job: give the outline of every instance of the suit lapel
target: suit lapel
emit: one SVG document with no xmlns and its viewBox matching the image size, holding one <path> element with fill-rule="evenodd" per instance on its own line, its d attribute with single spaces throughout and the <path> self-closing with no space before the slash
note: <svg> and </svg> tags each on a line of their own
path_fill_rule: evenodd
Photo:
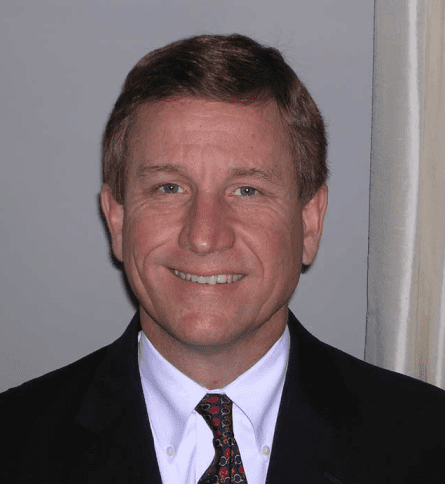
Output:
<svg viewBox="0 0 445 484">
<path fill-rule="evenodd" d="M 368 482 L 357 475 L 355 468 L 357 462 L 354 447 L 358 437 L 355 433 L 356 429 L 361 428 L 361 419 L 354 397 L 345 387 L 342 376 L 336 369 L 335 360 L 324 345 L 304 329 L 289 311 L 289 327 L 291 338 L 291 343 L 288 367 L 273 443 L 273 447 L 266 484 L 274 484 L 278 482 L 297 483 L 327 483 L 348 484 L 355 482 Z"/>
<path fill-rule="evenodd" d="M 76 419 L 72 450 L 75 465 L 70 469 L 70 483 L 93 482 L 121 483 L 125 482 L 151 484 L 161 484 L 161 480 L 139 374 L 138 363 L 137 334 L 140 329 L 138 313 L 123 335 L 109 347 L 106 355 L 97 370 L 95 376 L 86 393 Z"/>
</svg>

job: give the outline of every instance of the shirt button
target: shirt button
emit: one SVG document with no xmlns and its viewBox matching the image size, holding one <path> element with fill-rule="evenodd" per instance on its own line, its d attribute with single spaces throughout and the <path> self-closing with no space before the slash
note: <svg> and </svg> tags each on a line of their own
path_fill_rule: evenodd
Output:
<svg viewBox="0 0 445 484">
<path fill-rule="evenodd" d="M 169 457 L 170 456 L 174 456 L 175 454 L 175 449 L 172 447 L 168 447 L 166 451 Z"/>
<path fill-rule="evenodd" d="M 271 450 L 270 449 L 268 446 L 264 446 L 262 449 L 262 453 L 266 456 L 270 455 Z"/>
</svg>

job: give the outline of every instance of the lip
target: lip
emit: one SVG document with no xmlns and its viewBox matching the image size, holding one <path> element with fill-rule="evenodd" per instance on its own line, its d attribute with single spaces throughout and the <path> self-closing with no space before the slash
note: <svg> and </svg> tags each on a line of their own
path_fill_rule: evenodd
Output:
<svg viewBox="0 0 445 484">
<path fill-rule="evenodd" d="M 170 271 L 178 278 L 185 281 L 190 282 L 207 285 L 212 285 L 231 284 L 236 282 L 244 278 L 246 274 L 234 272 L 216 272 L 209 274 L 201 274 L 191 273 L 183 271 L 176 269 L 170 268 Z"/>
</svg>

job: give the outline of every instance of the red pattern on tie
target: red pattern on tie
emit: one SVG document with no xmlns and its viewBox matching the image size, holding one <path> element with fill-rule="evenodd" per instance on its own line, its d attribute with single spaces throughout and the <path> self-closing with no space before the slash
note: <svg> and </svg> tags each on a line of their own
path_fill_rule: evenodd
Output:
<svg viewBox="0 0 445 484">
<path fill-rule="evenodd" d="M 205 420 L 214 434 L 213 443 L 215 450 L 215 456 L 210 465 L 197 484 L 218 484 L 241 483 L 247 484 L 247 480 L 245 474 L 238 446 L 233 433 L 232 406 L 232 400 L 225 395 L 215 394 L 206 394 L 195 409 Z"/>
</svg>

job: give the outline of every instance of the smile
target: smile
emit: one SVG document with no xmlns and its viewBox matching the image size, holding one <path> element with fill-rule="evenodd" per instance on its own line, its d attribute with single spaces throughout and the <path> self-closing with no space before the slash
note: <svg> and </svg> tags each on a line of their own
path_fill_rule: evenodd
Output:
<svg viewBox="0 0 445 484">
<path fill-rule="evenodd" d="M 196 282 L 200 284 L 209 284 L 213 285 L 220 284 L 232 283 L 238 281 L 245 276 L 242 274 L 221 274 L 209 276 L 202 276 L 186 273 L 181 272 L 177 270 L 173 270 L 174 274 L 178 277 L 182 279 L 187 281 Z"/>
</svg>

